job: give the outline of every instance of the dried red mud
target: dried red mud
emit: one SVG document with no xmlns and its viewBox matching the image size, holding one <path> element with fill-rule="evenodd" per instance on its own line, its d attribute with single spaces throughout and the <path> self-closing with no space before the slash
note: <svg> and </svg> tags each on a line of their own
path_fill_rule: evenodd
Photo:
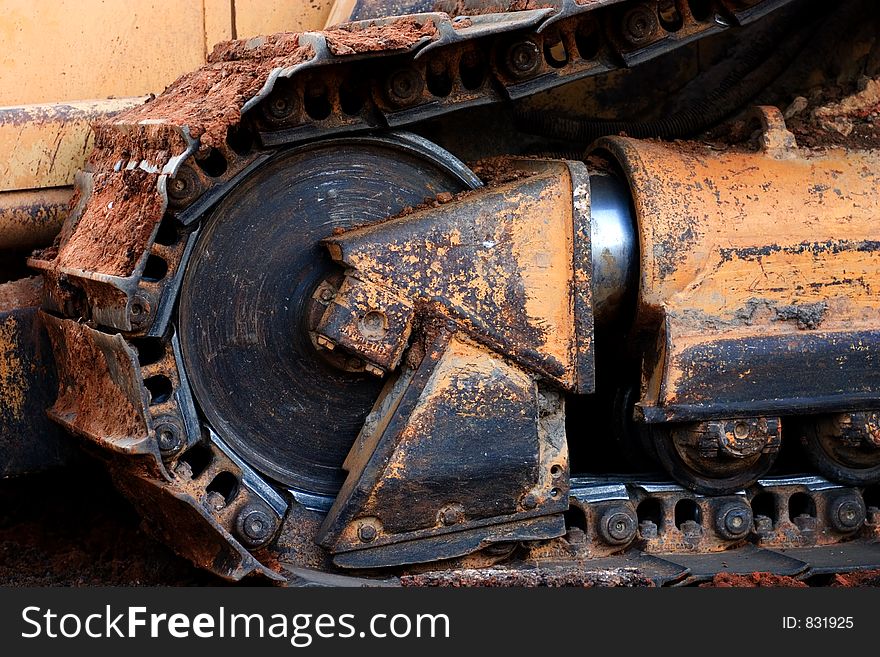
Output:
<svg viewBox="0 0 880 657">
<path fill-rule="evenodd" d="M 838 588 L 845 587 L 845 588 L 862 587 L 875 587 L 880 586 L 880 571 L 868 571 L 845 574 L 835 574 L 827 586 Z"/>
<path fill-rule="evenodd" d="M 453 572 L 432 572 L 401 576 L 400 581 L 403 586 L 416 587 L 491 587 L 495 588 L 528 587 L 650 587 L 654 584 L 648 579 L 634 572 L 627 570 L 589 571 L 565 570 L 511 570 L 500 568 L 487 568 L 483 569 L 466 569 Z"/>
<path fill-rule="evenodd" d="M 142 106 L 127 111 L 114 119 L 114 123 L 132 124 L 145 119 L 160 120 L 169 124 L 188 127 L 191 136 L 200 140 L 201 147 L 205 149 L 222 145 L 225 141 L 227 129 L 240 121 L 242 108 L 262 87 L 271 71 L 276 68 L 294 66 L 311 58 L 314 54 L 311 46 L 299 46 L 299 33 L 281 33 L 269 36 L 219 43 L 208 57 L 208 63 L 196 71 L 186 74 L 174 82 L 158 97 Z"/>
<path fill-rule="evenodd" d="M 128 365 L 122 356 L 118 356 L 117 361 L 109 365 L 106 359 L 116 357 L 105 353 L 91 338 L 86 327 L 74 322 L 66 322 L 62 324 L 48 324 L 47 328 L 54 346 L 60 377 L 59 396 L 52 410 L 60 416 L 74 418 L 77 427 L 86 432 L 111 437 L 142 437 L 146 435 L 146 427 L 140 411 L 131 400 L 123 389 L 114 383 L 111 377 L 111 365 L 115 371 L 124 371 Z M 89 368 L 82 367 L 81 363 L 91 363 Z"/>
<path fill-rule="evenodd" d="M 542 2 L 538 0 L 437 0 L 433 7 L 434 11 L 444 12 L 452 16 L 474 16 L 495 13 L 551 8 L 556 8 L 558 3 L 548 2 Z M 591 0 L 579 0 L 577 4 L 588 5 Z"/>
<path fill-rule="evenodd" d="M 162 199 L 156 186 L 159 174 L 170 158 L 185 151 L 185 142 L 175 126 L 186 127 L 192 137 L 199 139 L 203 151 L 223 144 L 229 127 L 240 122 L 242 106 L 262 89 L 272 69 L 300 64 L 314 55 L 310 46 L 299 46 L 299 34 L 284 33 L 270 36 L 218 44 L 203 67 L 178 79 L 159 96 L 143 105 L 120 114 L 107 123 L 95 125 L 96 147 L 88 166 L 94 171 L 93 190 L 86 209 L 75 225 L 69 221 L 60 237 L 54 265 L 125 277 L 131 275 L 162 214 Z M 117 125 L 133 126 L 148 119 L 152 124 L 118 130 Z"/>
<path fill-rule="evenodd" d="M 495 186 L 528 177 L 532 174 L 524 170 L 508 157 L 502 156 L 497 156 L 484 159 L 473 164 L 471 168 L 478 177 L 488 186 Z"/>
<path fill-rule="evenodd" d="M 108 173 L 103 172 L 95 174 L 93 191 L 88 204 L 75 230 L 70 232 L 66 240 L 62 236 L 55 261 L 57 267 L 69 267 L 121 276 L 130 275 L 156 224 L 155 216 L 160 216 L 162 211 L 162 199 L 156 187 L 157 175 L 140 169 Z"/>
<path fill-rule="evenodd" d="M 426 37 L 433 38 L 438 32 L 432 20 L 421 24 L 413 17 L 405 17 L 385 25 L 369 24 L 365 26 L 356 24 L 346 24 L 328 29 L 324 33 L 329 49 L 334 55 L 348 55 L 361 53 L 407 49 Z"/>
<path fill-rule="evenodd" d="M 41 277 L 35 276 L 0 284 L 0 312 L 9 311 L 17 308 L 21 308 L 39 306 L 41 302 L 43 286 Z"/>
<path fill-rule="evenodd" d="M 705 588 L 758 588 L 773 587 L 796 588 L 809 588 L 805 582 L 789 577 L 763 572 L 757 572 L 744 575 L 725 573 L 716 574 L 711 581 L 699 586 Z"/>
</svg>

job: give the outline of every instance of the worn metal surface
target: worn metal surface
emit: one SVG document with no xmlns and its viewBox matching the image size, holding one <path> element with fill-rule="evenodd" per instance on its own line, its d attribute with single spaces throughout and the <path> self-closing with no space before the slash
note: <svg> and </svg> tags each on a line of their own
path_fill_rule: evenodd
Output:
<svg viewBox="0 0 880 657">
<path fill-rule="evenodd" d="M 872 529 L 865 521 L 866 517 L 864 495 L 857 489 L 845 488 L 818 477 L 789 478 L 772 477 L 761 480 L 749 493 L 750 503 L 754 512 L 757 546 L 773 548 L 787 548 L 838 543 L 842 537 L 863 535 L 873 539 Z M 841 506 L 844 501 L 848 506 Z"/>
<path fill-rule="evenodd" d="M 327 21 L 328 26 L 350 21 L 355 21 L 425 12 L 436 9 L 434 0 L 336 0 Z"/>
<path fill-rule="evenodd" d="M 380 63 L 384 46 L 381 38 L 366 42 L 352 54 L 334 55 L 324 34 L 307 34 L 298 38 L 299 47 L 292 52 L 277 51 L 277 57 L 252 60 L 266 82 L 249 100 L 239 91 L 230 102 L 229 112 L 244 112 L 247 121 L 253 119 L 264 143 L 281 144 L 346 130 L 361 130 L 386 124 L 401 125 L 480 102 L 496 102 L 503 99 L 490 82 L 496 76 L 504 85 L 509 73 L 491 62 L 503 60 L 509 42 L 506 33 L 519 29 L 565 25 L 573 31 L 584 21 L 593 24 L 594 16 L 612 21 L 618 5 L 565 3 L 555 15 L 552 9 L 473 17 L 468 25 L 456 30 L 445 14 L 424 14 L 417 18 L 424 29 L 437 28 L 433 37 L 417 38 L 404 49 L 412 63 L 424 53 L 439 57 L 455 56 L 455 65 L 447 69 L 452 88 L 448 91 L 431 83 L 429 72 L 436 68 L 420 59 L 416 73 L 422 77 L 418 86 L 429 91 L 404 111 L 388 109 L 383 84 L 378 83 L 390 74 Z M 123 330 L 130 330 L 128 319 L 133 290 L 119 291 L 132 285 L 98 275 L 137 277 L 136 263 L 143 262 L 151 245 L 151 229 L 160 224 L 164 210 L 166 176 L 179 174 L 180 160 L 190 157 L 196 151 L 185 125 L 197 124 L 208 109 L 186 98 L 185 109 L 193 114 L 187 117 L 170 114 L 168 106 L 159 103 L 151 120 L 100 125 L 105 142 L 95 156 L 94 168 L 104 170 L 104 186 L 139 190 L 115 201 L 113 216 L 139 215 L 138 231 L 125 231 L 126 221 L 120 222 L 120 235 L 104 233 L 105 206 L 98 200 L 85 200 L 72 219 L 70 232 L 63 233 L 57 258 L 43 258 L 32 263 L 48 271 L 50 282 L 60 275 L 89 291 L 86 305 L 100 307 L 113 297 L 115 307 L 99 315 L 98 321 Z M 553 69 L 552 75 L 529 72 L 530 90 L 549 89 L 579 75 L 594 53 L 571 54 L 568 66 Z M 98 231 L 115 244 L 108 251 L 128 254 L 124 262 L 110 264 L 77 257 Z M 228 181 L 228 176 L 222 176 L 198 187 L 194 196 L 208 195 Z M 213 144 L 220 153 L 212 158 L 234 165 L 238 160 L 229 145 Z M 220 69 L 216 65 L 203 68 L 188 80 L 192 83 L 215 76 Z M 147 175 L 119 172 L 114 177 L 108 174 L 120 162 L 145 171 Z M 133 138 L 139 143 L 137 157 L 125 156 L 124 144 Z M 375 79 L 373 87 L 347 86 L 354 79 Z M 674 38 L 665 38 L 663 52 L 680 45 Z M 260 48 L 268 44 L 258 41 L 241 46 L 244 50 Z M 243 79 L 238 75 L 228 76 L 225 85 L 233 86 Z M 266 130 L 260 117 L 273 116 L 271 130 Z M 314 75 L 319 66 L 331 72 L 319 80 Z M 278 102 L 293 109 L 277 116 Z M 476 48 L 473 61 L 463 56 L 472 48 Z M 155 190 L 155 198 L 149 199 L 142 192 Z M 204 210 L 194 198 L 187 203 Z M 594 74 L 608 67 L 589 67 Z M 716 30 L 717 23 L 703 25 Z M 612 56 L 608 65 L 618 65 Z"/>
<path fill-rule="evenodd" d="M 666 144 L 617 138 L 601 140 L 599 147 L 619 161 L 632 187 L 641 240 L 638 328 L 646 340 L 653 336 L 658 346 L 644 358 L 643 393 L 638 409 L 645 421 L 658 422 L 767 413 L 857 408 L 876 403 L 880 392 L 876 334 L 880 301 L 880 247 L 874 222 L 880 207 L 880 159 L 875 152 L 835 151 L 812 153 L 795 150 L 778 128 L 769 128 L 764 152 L 716 151 L 694 144 Z"/>
<path fill-rule="evenodd" d="M 238 579 L 251 572 L 277 577 L 250 555 L 244 546 L 259 547 L 268 541 L 279 528 L 287 505 L 274 491 L 263 492 L 252 483 L 253 472 L 225 454 L 220 446 L 198 444 L 200 433 L 186 384 L 179 368 L 179 351 L 174 340 L 170 345 L 148 344 L 129 345 L 120 335 L 109 335 L 78 323 L 41 313 L 57 356 L 59 395 L 48 414 L 56 421 L 100 448 L 112 471 L 124 467 L 127 475 L 119 481 L 161 536 L 170 537 L 183 532 L 191 538 L 180 552 L 225 578 Z M 89 369 L 79 366 L 85 360 L 90 363 Z"/>
<path fill-rule="evenodd" d="M 144 96 L 103 100 L 59 102 L 46 104 L 19 105 L 27 99 L 18 95 L 14 100 L 16 106 L 0 107 L 0 146 L 4 155 L 0 162 L 0 191 L 28 190 L 58 187 L 73 186 L 75 172 L 84 166 L 87 158 L 94 145 L 90 125 L 93 121 L 106 120 L 126 109 L 142 104 L 148 99 Z"/>
<path fill-rule="evenodd" d="M 880 479 L 880 414 L 876 411 L 864 411 L 804 417 L 796 424 L 795 428 L 811 462 L 821 474 L 833 480 L 850 485 L 859 486 L 871 485 Z"/>
<path fill-rule="evenodd" d="M 56 371 L 51 346 L 38 314 L 38 308 L 27 302 L 34 300 L 19 296 L 15 301 L 22 301 L 22 306 L 10 308 L 0 304 L 0 401 L 0 478 L 38 472 L 70 461 L 75 448 L 56 424 L 46 416 L 45 409 L 53 403 L 57 392 Z M 22 287 L 16 283 L 0 284 L 0 299 L 6 299 L 12 286 Z"/>
<path fill-rule="evenodd" d="M 816 476 L 770 477 L 759 481 L 754 487 L 728 495 L 696 495 L 674 482 L 636 477 L 572 478 L 567 546 L 560 552 L 557 548 L 532 553 L 537 559 L 563 555 L 573 559 L 593 559 L 625 550 L 638 549 L 649 554 L 726 552 L 746 543 L 753 543 L 765 549 L 778 549 L 839 544 L 857 539 L 863 542 L 877 541 L 876 507 L 871 507 L 872 493 L 835 484 Z M 634 512 L 638 526 L 636 532 L 629 531 L 626 519 L 617 530 L 626 540 L 617 540 L 601 523 Z"/>
<path fill-rule="evenodd" d="M 372 363 L 371 372 L 380 375 L 386 371 L 396 369 L 410 338 L 414 313 L 413 304 L 408 300 L 383 287 L 371 286 L 351 276 L 346 276 L 316 328 L 316 340 L 320 348 L 331 350 L 338 346 L 355 353 Z"/>
<path fill-rule="evenodd" d="M 639 244 L 634 217 L 632 213 L 630 194 L 625 185 L 616 175 L 590 175 L 590 215 L 592 268 L 591 289 L 594 322 L 598 328 L 608 327 L 625 320 L 633 310 L 629 306 L 634 303 L 633 295 L 638 277 L 638 254 Z"/>
<path fill-rule="evenodd" d="M 674 478 L 688 488 L 704 494 L 717 495 L 731 494 L 752 484 L 769 471 L 777 457 L 782 440 L 780 419 L 761 417 L 717 420 L 698 423 L 651 426 L 655 451 L 659 461 Z"/>
<path fill-rule="evenodd" d="M 318 541 L 334 553 L 369 549 L 390 544 L 408 543 L 406 549 L 383 551 L 384 565 L 422 562 L 457 556 L 484 544 L 500 524 L 511 527 L 504 534 L 516 533 L 516 521 L 559 513 L 567 509 L 568 465 L 562 402 L 557 393 L 539 391 L 536 382 L 527 374 L 467 340 L 441 333 L 436 341 L 425 344 L 425 356 L 417 369 L 387 388 L 343 466 L 350 472 L 318 535 Z M 466 532 L 467 538 L 453 536 L 441 543 L 434 538 Z"/>
<path fill-rule="evenodd" d="M 721 573 L 732 574 L 748 574 L 756 572 L 768 572 L 789 577 L 796 577 L 807 573 L 810 564 L 797 558 L 773 551 L 760 549 L 753 546 L 745 546 L 732 552 L 687 555 L 683 554 L 667 555 L 658 555 L 688 569 L 688 577 L 681 581 L 680 585 L 691 584 L 708 580 Z"/>
<path fill-rule="evenodd" d="M 10 250 L 31 249 L 49 245 L 57 234 L 67 214 L 70 201 L 73 194 L 72 188 L 62 187 L 23 191 L 0 192 L 0 250 Z"/>
<path fill-rule="evenodd" d="M 880 545 L 876 541 L 866 543 L 853 543 L 843 546 L 781 549 L 777 551 L 788 557 L 809 563 L 809 574 L 814 575 L 840 573 L 862 570 L 875 570 L 880 568 Z"/>
<path fill-rule="evenodd" d="M 455 321 L 468 335 L 572 391 L 589 392 L 594 389 L 591 288 L 592 264 L 589 247 L 589 185 L 585 167 L 579 163 L 551 162 L 520 163 L 531 175 L 521 180 L 479 191 L 444 204 L 400 216 L 373 227 L 351 231 L 325 241 L 334 260 L 353 270 L 348 275 L 382 289 L 389 289 L 418 305 L 417 315 L 432 323 L 437 316 Z M 356 353 L 369 358 L 362 348 Z"/>
</svg>

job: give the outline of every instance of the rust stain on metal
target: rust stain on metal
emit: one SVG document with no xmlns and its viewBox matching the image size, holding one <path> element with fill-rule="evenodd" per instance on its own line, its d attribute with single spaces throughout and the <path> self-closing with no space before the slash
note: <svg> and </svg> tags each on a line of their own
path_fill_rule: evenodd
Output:
<svg viewBox="0 0 880 657">
<path fill-rule="evenodd" d="M 18 324 L 14 316 L 9 316 L 0 323 L 0 397 L 3 401 L 5 412 L 13 421 L 20 420 L 26 404 L 28 390 L 27 379 L 22 372 L 23 364 L 16 348 L 17 342 Z"/>
<path fill-rule="evenodd" d="M 192 138 L 198 138 L 204 153 L 213 147 L 225 148 L 227 129 L 241 120 L 241 110 L 245 103 L 260 90 L 270 72 L 276 68 L 299 64 L 313 56 L 313 48 L 299 45 L 299 35 L 287 33 L 219 44 L 203 67 L 178 79 L 160 96 L 145 104 L 122 113 L 112 119 L 95 125 L 95 150 L 90 159 L 90 167 L 94 172 L 91 192 L 81 214 L 74 213 L 60 235 L 57 252 L 48 251 L 42 255 L 48 270 L 77 269 L 124 277 L 130 276 L 140 260 L 165 209 L 165 200 L 158 187 L 161 173 L 172 157 L 183 154 L 187 148 L 183 127 Z"/>
</svg>

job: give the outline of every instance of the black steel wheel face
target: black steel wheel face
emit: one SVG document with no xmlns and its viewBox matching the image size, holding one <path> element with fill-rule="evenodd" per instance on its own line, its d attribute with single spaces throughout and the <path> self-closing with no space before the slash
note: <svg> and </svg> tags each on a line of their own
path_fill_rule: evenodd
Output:
<svg viewBox="0 0 880 657">
<path fill-rule="evenodd" d="M 480 184 L 471 171 L 448 153 L 415 135 L 398 134 L 380 137 L 356 137 L 320 142 L 279 153 L 242 180 L 205 219 L 197 244 L 187 264 L 179 297 L 177 327 L 184 363 L 198 407 L 209 425 L 241 458 L 258 471 L 293 489 L 319 495 L 335 495 L 345 477 L 341 465 L 383 385 L 375 377 L 337 369 L 315 351 L 306 324 L 310 300 L 319 283 L 339 270 L 319 242 L 337 230 L 376 222 L 443 192 L 456 193 Z"/>
</svg>

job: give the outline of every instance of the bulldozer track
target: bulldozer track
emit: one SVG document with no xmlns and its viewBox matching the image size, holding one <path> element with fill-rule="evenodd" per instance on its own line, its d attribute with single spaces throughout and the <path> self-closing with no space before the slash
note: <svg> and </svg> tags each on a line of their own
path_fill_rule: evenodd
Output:
<svg viewBox="0 0 880 657">
<path fill-rule="evenodd" d="M 164 538 L 193 561 L 233 580 L 254 572 L 282 579 L 260 537 L 242 538 L 242 512 L 261 513 L 277 531 L 294 505 L 320 513 L 328 510 L 332 497 L 276 486 L 253 469 L 200 419 L 190 392 L 172 319 L 183 273 L 206 216 L 224 194 L 281 148 L 357 133 L 388 133 L 464 108 L 518 100 L 575 80 L 639 64 L 696 40 L 749 23 L 792 3 L 788 0 L 683 2 L 679 26 L 660 22 L 654 3 L 619 0 L 562 1 L 549 8 L 453 19 L 442 12 L 363 22 L 325 32 L 278 36 L 231 43 L 215 52 L 207 66 L 179 81 L 154 101 L 96 126 L 96 149 L 78 181 L 77 205 L 57 245 L 29 262 L 44 273 L 48 290 L 46 321 L 57 351 L 64 352 L 62 392 L 52 417 L 99 448 L 120 486 L 136 499 L 145 517 L 158 516 L 178 531 Z M 666 481 L 629 477 L 572 480 L 570 515 L 582 541 L 570 540 L 560 569 L 639 571 L 658 585 L 693 583 L 724 571 L 768 571 L 794 576 L 878 567 L 880 512 L 864 490 L 836 485 L 814 476 L 762 480 L 754 489 L 719 498 L 700 497 Z M 208 486 L 218 472 L 238 472 L 242 490 L 233 504 L 215 503 Z M 361 582 L 296 567 L 285 572 L 292 583 Z M 208 463 L 197 469 L 186 455 L 204 449 Z M 861 514 L 863 522 L 849 526 L 841 506 Z M 636 533 L 639 537 L 622 556 L 620 538 Z"/>
</svg>

